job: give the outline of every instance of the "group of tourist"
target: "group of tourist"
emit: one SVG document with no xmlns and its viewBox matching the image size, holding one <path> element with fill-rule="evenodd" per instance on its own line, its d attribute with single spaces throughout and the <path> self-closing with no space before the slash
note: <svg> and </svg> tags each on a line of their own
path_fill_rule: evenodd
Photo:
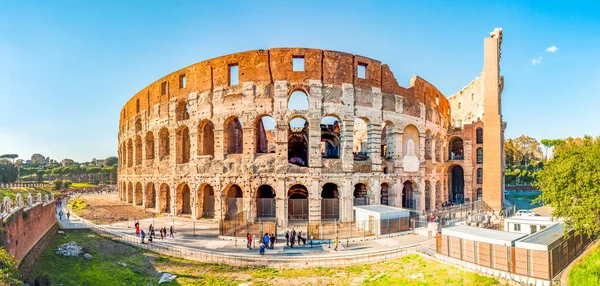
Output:
<svg viewBox="0 0 600 286">
<path fill-rule="evenodd" d="M 56 212 L 58 214 L 59 218 L 59 220 L 62 220 L 63 216 L 65 216 L 65 214 L 62 207 L 63 205 L 63 201 L 61 198 L 57 198 L 55 202 Z M 70 215 L 71 215 L 69 210 L 67 210 L 66 216 L 68 221 L 69 219 L 70 221 Z"/>
<path fill-rule="evenodd" d="M 261 237 L 259 241 L 259 251 L 260 255 L 264 255 L 265 249 L 273 249 L 276 241 L 276 237 L 273 233 L 269 234 L 270 233 L 266 233 Z M 251 250 L 251 246 L 252 238 L 248 232 L 247 236 L 249 243 L 248 241 L 248 246 Z"/>
<path fill-rule="evenodd" d="M 167 239 L 167 236 L 174 240 L 174 231 L 173 226 L 169 226 L 169 235 L 167 235 L 167 228 L 163 227 L 159 229 L 160 237 L 161 240 Z M 135 227 L 136 236 L 140 237 L 141 235 L 141 243 L 144 244 L 145 242 L 145 238 L 147 234 L 144 230 L 140 228 L 140 224 L 138 220 L 134 223 Z M 154 238 L 156 238 L 154 226 L 151 224 L 149 225 L 148 234 L 148 242 L 152 242 Z"/>
<path fill-rule="evenodd" d="M 297 234 L 294 228 L 292 231 L 286 230 L 285 239 L 286 237 L 286 246 L 288 246 L 291 248 L 293 248 L 296 241 L 297 240 L 299 246 L 301 241 L 305 246 L 307 240 L 305 234 L 303 234 L 300 230 Z"/>
</svg>

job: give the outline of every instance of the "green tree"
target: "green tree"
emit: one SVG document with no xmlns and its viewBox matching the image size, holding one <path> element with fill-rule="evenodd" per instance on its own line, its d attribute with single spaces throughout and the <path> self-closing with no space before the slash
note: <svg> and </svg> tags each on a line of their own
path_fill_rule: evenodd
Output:
<svg viewBox="0 0 600 286">
<path fill-rule="evenodd" d="M 18 171 L 16 167 L 12 162 L 5 158 L 4 159 L 0 159 L 0 177 L 2 177 L 2 182 L 5 183 L 12 183 L 16 181 L 18 175 Z"/>
<path fill-rule="evenodd" d="M 72 181 L 68 180 L 64 180 L 63 182 L 62 180 L 62 188 L 67 189 L 72 185 Z"/>
<path fill-rule="evenodd" d="M 556 144 L 554 148 L 554 158 L 547 163 L 537 174 L 537 186 L 543 192 L 537 200 L 554 208 L 553 216 L 564 218 L 567 226 L 574 229 L 576 234 L 596 235 L 600 230 L 600 138 L 594 138 L 587 136 L 583 138 L 569 138 Z"/>
<path fill-rule="evenodd" d="M 4 155 L 0 155 L 0 159 L 11 159 L 13 164 L 14 164 L 14 160 L 19 157 L 18 156 L 17 154 L 2 154 Z"/>
<path fill-rule="evenodd" d="M 118 158 L 113 156 L 109 157 L 108 156 L 105 160 L 105 166 L 109 167 L 114 166 L 118 164 Z"/>
<path fill-rule="evenodd" d="M 54 189 L 57 190 L 61 190 L 63 186 L 63 184 L 62 180 L 58 179 L 56 179 L 53 181 Z"/>
</svg>

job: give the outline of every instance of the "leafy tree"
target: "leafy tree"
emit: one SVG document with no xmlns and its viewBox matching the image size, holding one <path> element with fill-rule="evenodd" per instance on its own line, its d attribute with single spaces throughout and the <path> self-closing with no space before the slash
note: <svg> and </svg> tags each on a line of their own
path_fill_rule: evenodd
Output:
<svg viewBox="0 0 600 286">
<path fill-rule="evenodd" d="M 2 154 L 4 155 L 0 155 L 0 159 L 11 159 L 13 163 L 16 158 L 18 158 L 18 155 L 16 154 Z"/>
<path fill-rule="evenodd" d="M 57 190 L 61 190 L 63 185 L 63 184 L 62 180 L 58 179 L 56 179 L 53 181 L 54 189 Z"/>
<path fill-rule="evenodd" d="M 596 235 L 600 230 L 600 138 L 594 138 L 587 136 L 583 138 L 569 138 L 556 144 L 554 148 L 554 158 L 545 165 L 543 170 L 539 171 L 537 175 L 537 186 L 543 191 L 538 200 L 554 208 L 553 216 L 564 218 L 567 226 L 574 229 L 576 234 Z"/>
<path fill-rule="evenodd" d="M 72 185 L 72 181 L 68 180 L 64 180 L 62 183 L 62 187 L 65 189 L 67 189 Z"/>
<path fill-rule="evenodd" d="M 111 157 L 107 157 L 105 160 L 105 166 L 109 167 L 114 166 L 118 164 L 118 158 L 113 156 Z"/>
<path fill-rule="evenodd" d="M 7 159 L 0 159 L 0 177 L 2 177 L 2 182 L 5 183 L 12 183 L 16 181 L 17 180 L 18 172 L 17 168 L 15 166 L 12 162 Z"/>
</svg>

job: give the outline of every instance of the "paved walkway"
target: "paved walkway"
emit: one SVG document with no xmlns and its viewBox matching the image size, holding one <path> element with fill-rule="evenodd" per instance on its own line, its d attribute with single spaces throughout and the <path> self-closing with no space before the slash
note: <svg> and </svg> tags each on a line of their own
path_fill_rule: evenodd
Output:
<svg viewBox="0 0 600 286">
<path fill-rule="evenodd" d="M 208 220 L 195 220 L 178 217 L 163 217 L 159 218 L 150 218 L 139 220 L 141 228 L 147 233 L 150 224 L 155 225 L 155 233 L 159 237 L 154 239 L 153 244 L 159 244 L 188 247 L 188 248 L 219 253 L 232 253 L 244 255 L 258 254 L 258 239 L 259 233 L 255 234 L 257 238 L 253 242 L 252 249 L 247 249 L 245 241 L 222 240 L 218 238 L 218 224 Z M 399 247 L 420 244 L 429 245 L 435 243 L 435 239 L 424 236 L 410 234 L 391 238 L 384 238 L 375 240 L 354 242 L 341 239 L 337 252 L 329 243 L 309 245 L 296 246 L 292 248 L 285 246 L 285 240 L 282 236 L 277 239 L 282 242 L 276 243 L 274 249 L 267 249 L 264 256 L 284 257 L 297 256 L 325 255 L 327 254 L 338 255 L 359 254 L 394 249 Z M 103 228 L 124 235 L 135 236 L 134 221 L 127 221 L 106 225 L 98 225 Z M 87 228 L 80 218 L 71 213 L 71 219 L 67 220 L 65 216 L 59 223 L 61 229 L 78 229 Z M 174 237 L 161 240 L 157 230 L 163 227 L 167 227 L 167 231 L 173 224 L 175 231 Z M 63 205 L 63 212 L 67 214 L 67 209 Z"/>
</svg>

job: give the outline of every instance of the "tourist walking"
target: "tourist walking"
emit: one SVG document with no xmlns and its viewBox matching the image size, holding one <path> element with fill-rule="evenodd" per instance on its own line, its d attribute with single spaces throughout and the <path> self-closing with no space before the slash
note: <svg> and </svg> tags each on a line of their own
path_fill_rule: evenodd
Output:
<svg viewBox="0 0 600 286">
<path fill-rule="evenodd" d="M 252 238 L 250 234 L 248 232 L 247 235 L 247 248 L 250 249 L 251 249 Z"/>
<path fill-rule="evenodd" d="M 300 241 L 304 242 L 303 243 L 303 245 L 306 245 L 306 238 L 302 236 L 302 232 L 301 230 L 298 234 L 298 245 L 300 245 Z"/>
<path fill-rule="evenodd" d="M 265 245 L 265 247 L 269 247 L 270 240 L 269 235 L 268 233 L 265 233 L 263 239 L 263 241 Z"/>
<path fill-rule="evenodd" d="M 260 250 L 259 251 L 260 255 L 264 255 L 265 249 L 265 244 L 262 238 L 260 239 L 259 248 Z"/>
<path fill-rule="evenodd" d="M 339 240 L 337 236 L 334 240 L 334 249 L 336 252 L 339 244 Z"/>
<path fill-rule="evenodd" d="M 137 220 L 135 223 L 135 228 L 136 236 L 138 236 L 139 238 L 140 232 L 139 222 Z"/>
<path fill-rule="evenodd" d="M 142 229 L 141 232 L 141 243 L 144 244 L 145 235 L 146 235 L 144 231 Z"/>
<path fill-rule="evenodd" d="M 173 226 L 170 226 L 170 237 L 174 239 L 174 234 L 173 236 L 174 231 L 173 230 Z"/>
<path fill-rule="evenodd" d="M 150 236 L 151 238 L 155 238 L 156 237 L 155 234 L 154 227 L 152 224 L 150 227 Z"/>
<path fill-rule="evenodd" d="M 276 236 L 272 233 L 271 233 L 269 238 L 270 240 L 270 249 L 274 249 L 275 237 Z"/>
<path fill-rule="evenodd" d="M 67 219 L 70 220 L 70 211 L 67 211 Z"/>
<path fill-rule="evenodd" d="M 63 214 L 64 214 L 62 210 L 59 212 L 59 220 L 63 220 L 62 219 Z"/>
<path fill-rule="evenodd" d="M 295 237 L 296 236 L 292 235 L 290 237 L 290 247 L 293 248 L 295 239 Z"/>
<path fill-rule="evenodd" d="M 290 237 L 289 230 L 286 230 L 285 236 L 286 240 L 286 246 L 288 246 L 289 248 L 290 244 Z"/>
<path fill-rule="evenodd" d="M 164 228 L 160 228 L 159 230 L 160 234 L 160 239 L 163 240 L 164 240 L 163 229 Z"/>
</svg>

